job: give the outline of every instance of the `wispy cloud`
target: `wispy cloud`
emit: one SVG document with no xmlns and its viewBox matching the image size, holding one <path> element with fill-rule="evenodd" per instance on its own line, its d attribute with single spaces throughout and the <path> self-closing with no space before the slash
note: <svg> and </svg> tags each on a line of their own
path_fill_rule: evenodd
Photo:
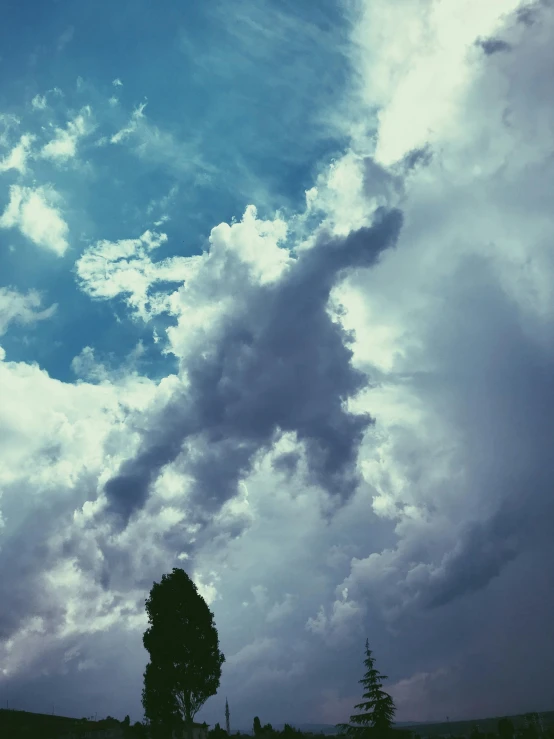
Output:
<svg viewBox="0 0 554 739">
<path fill-rule="evenodd" d="M 131 118 L 128 124 L 111 137 L 110 141 L 115 144 L 119 143 L 127 138 L 132 134 L 136 133 L 139 127 L 139 123 L 145 117 L 143 112 L 147 104 L 148 103 L 141 103 L 133 112 Z"/>
<path fill-rule="evenodd" d="M 20 125 L 20 120 L 16 116 L 12 114 L 8 114 L 0 113 L 0 124 L 3 130 L 0 131 L 0 146 L 8 146 L 10 136 L 10 132 L 15 129 Z"/>
<path fill-rule="evenodd" d="M 61 89 L 57 87 L 53 87 L 55 88 L 50 89 L 43 95 L 38 94 L 33 97 L 31 101 L 31 106 L 33 110 L 46 110 L 48 107 L 48 96 L 53 95 L 59 98 L 63 98 L 63 93 Z"/>
<path fill-rule="evenodd" d="M 54 138 L 45 145 L 40 153 L 42 157 L 48 159 L 64 162 L 76 156 L 79 140 L 93 132 L 95 127 L 92 121 L 92 112 L 90 106 L 86 106 L 81 111 L 74 119 L 69 121 L 65 129 L 56 128 Z"/>
<path fill-rule="evenodd" d="M 60 36 L 58 40 L 57 47 L 58 52 L 64 51 L 64 49 L 71 41 L 73 39 L 75 30 L 73 26 L 69 26 Z"/>
<path fill-rule="evenodd" d="M 156 164 L 179 176 L 185 175 L 208 179 L 218 171 L 216 166 L 206 162 L 201 152 L 198 134 L 191 141 L 183 141 L 178 139 L 171 133 L 161 128 L 147 119 L 144 113 L 146 102 L 139 105 L 133 112 L 128 124 L 112 135 L 110 140 L 112 144 L 119 144 L 127 142 L 132 151 L 142 160 Z"/>
<path fill-rule="evenodd" d="M 35 110 L 43 110 L 47 108 L 47 100 L 46 95 L 42 95 L 37 94 L 31 101 L 32 108 Z"/>
<path fill-rule="evenodd" d="M 49 308 L 39 311 L 42 301 L 42 296 L 36 290 L 31 290 L 25 294 L 20 292 L 13 288 L 5 287 L 0 287 L 0 335 L 5 334 L 11 322 L 25 324 L 29 324 L 50 318 L 57 311 L 57 304 L 53 304 Z"/>
</svg>

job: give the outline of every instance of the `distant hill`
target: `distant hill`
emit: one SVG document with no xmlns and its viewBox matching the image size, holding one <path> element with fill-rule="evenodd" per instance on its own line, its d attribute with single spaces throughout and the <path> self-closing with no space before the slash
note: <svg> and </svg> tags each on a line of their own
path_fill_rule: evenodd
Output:
<svg viewBox="0 0 554 739">
<path fill-rule="evenodd" d="M 301 723 L 287 722 L 290 726 L 303 732 L 323 733 L 325 735 L 334 735 L 338 733 L 335 724 L 317 723 Z M 416 722 L 397 722 L 393 725 L 397 727 L 415 726 Z M 282 731 L 285 725 L 284 723 L 271 724 L 275 730 Z M 241 734 L 253 735 L 252 726 L 247 729 L 240 729 Z"/>
<path fill-rule="evenodd" d="M 464 721 L 437 722 L 404 724 L 403 729 L 413 729 L 414 733 L 419 734 L 423 739 L 427 738 L 432 739 L 440 737 L 448 737 L 451 735 L 455 737 L 468 737 L 473 727 L 477 725 L 482 732 L 492 732 L 496 733 L 498 722 L 502 716 L 485 718 Z M 549 712 L 539 712 L 539 716 L 545 729 L 550 727 L 554 727 L 554 711 Z M 523 725 L 525 721 L 524 714 L 506 716 L 511 719 L 516 728 Z"/>
<path fill-rule="evenodd" d="M 43 739 L 54 739 L 67 732 L 72 728 L 75 723 L 76 719 L 72 718 L 48 714 L 41 714 L 23 711 L 4 709 L 0 709 L 0 736 L 4 739 L 13 738 L 30 735 L 40 737 Z"/>
<path fill-rule="evenodd" d="M 483 718 L 464 721 L 458 721 L 442 722 L 438 721 L 430 722 L 397 722 L 393 725 L 404 730 L 413 730 L 413 734 L 418 734 L 423 739 L 437 739 L 441 737 L 469 737 L 473 726 L 478 725 L 482 732 L 496 732 L 498 722 L 502 716 Z M 330 736 L 338 733 L 335 725 L 319 723 L 300 723 L 288 722 L 290 726 L 304 732 L 322 733 Z M 545 729 L 554 726 L 554 711 L 538 713 Z M 517 728 L 525 723 L 524 714 L 508 716 Z M 271 724 L 275 730 L 282 731 L 285 723 Z M 253 735 L 252 727 L 245 729 L 240 729 L 241 734 Z"/>
</svg>

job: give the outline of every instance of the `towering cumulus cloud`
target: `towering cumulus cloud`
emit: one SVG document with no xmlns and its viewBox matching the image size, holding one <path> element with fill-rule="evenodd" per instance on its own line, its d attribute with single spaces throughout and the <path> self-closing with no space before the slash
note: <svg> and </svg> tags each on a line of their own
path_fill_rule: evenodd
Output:
<svg viewBox="0 0 554 739">
<path fill-rule="evenodd" d="M 123 464 L 120 472 L 105 484 L 109 512 L 117 514 L 123 526 L 133 512 L 144 504 L 150 486 L 164 466 L 182 454 L 185 442 L 194 442 L 194 453 L 184 451 L 185 462 L 194 479 L 193 503 L 206 512 L 213 512 L 236 491 L 238 479 L 249 471 L 251 460 L 258 450 L 269 447 L 281 432 L 293 432 L 306 446 L 311 480 L 342 501 L 348 500 L 357 483 L 356 461 L 360 440 L 372 420 L 368 413 L 354 414 L 345 409 L 346 401 L 365 387 L 365 375 L 352 367 L 347 332 L 330 317 L 327 309 L 331 290 L 350 270 L 373 265 L 384 250 L 396 244 L 402 221 L 399 210 L 377 212 L 374 225 L 354 232 L 344 239 L 323 234 L 314 246 L 290 260 L 280 276 L 268 283 L 256 279 L 237 251 L 227 246 L 219 279 L 227 285 L 227 298 L 233 299 L 236 306 L 210 329 L 207 325 L 188 350 L 180 368 L 186 380 L 145 429 L 138 454 Z M 194 279 L 203 279 L 202 270 L 215 270 L 218 265 L 208 254 Z M 186 300 L 187 282 L 182 289 Z M 240 293 L 232 294 L 241 284 Z"/>
</svg>

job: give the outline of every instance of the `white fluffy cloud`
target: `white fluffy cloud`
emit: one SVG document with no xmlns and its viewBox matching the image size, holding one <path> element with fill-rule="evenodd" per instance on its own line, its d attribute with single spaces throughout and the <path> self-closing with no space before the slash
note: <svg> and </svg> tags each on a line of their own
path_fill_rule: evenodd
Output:
<svg viewBox="0 0 554 739">
<path fill-rule="evenodd" d="M 368 107 L 378 106 L 378 127 L 375 157 L 380 164 L 391 164 L 410 151 L 435 142 L 453 126 L 458 127 L 464 118 L 463 96 L 471 86 L 477 68 L 473 51 L 479 39 L 493 36 L 502 29 L 508 16 L 516 9 L 534 5 L 532 0 L 492 0 L 484 6 L 477 0 L 448 1 L 429 0 L 403 1 L 393 4 L 368 0 L 354 6 L 353 21 L 354 62 L 359 73 L 359 94 Z"/>
<path fill-rule="evenodd" d="M 155 294 L 151 290 L 159 282 L 181 282 L 187 278 L 193 269 L 194 261 L 187 258 L 177 257 L 168 258 L 159 262 L 153 262 L 149 254 L 167 241 L 167 235 L 148 231 L 136 239 L 125 239 L 115 242 L 103 240 L 88 248 L 77 261 L 75 267 L 81 288 L 92 297 L 100 299 L 111 299 L 123 294 L 128 305 L 145 322 L 152 315 L 169 310 L 169 297 L 165 294 Z"/>
<path fill-rule="evenodd" d="M 157 389 L 155 383 L 133 375 L 93 385 L 83 382 L 73 385 L 54 380 L 36 366 L 0 361 L 0 425 L 2 440 L 0 484 L 2 513 L 4 518 L 2 567 L 23 568 L 17 577 L 18 597 L 11 593 L 10 600 L 14 610 L 2 620 L 0 630 L 11 635 L 2 645 L 3 676 L 9 678 L 40 662 L 57 644 L 44 637 L 49 634 L 62 645 L 75 636 L 106 630 L 123 619 L 132 630 L 145 616 L 137 606 L 141 594 L 127 588 L 121 598 L 89 582 L 84 568 L 76 566 L 75 556 L 63 548 L 76 535 L 80 555 L 91 567 L 101 567 L 103 556 L 95 541 L 100 532 L 92 532 L 87 525 L 94 507 L 99 482 L 111 466 L 112 472 L 136 445 L 137 435 L 125 424 L 130 413 L 142 413 L 155 399 Z M 151 544 L 164 525 L 163 516 L 153 528 L 143 521 L 140 539 Z M 12 558 L 23 537 L 32 537 L 34 545 L 16 564 Z M 133 547 L 137 557 L 147 556 L 145 549 Z M 128 547 L 130 531 L 120 546 Z"/>
<path fill-rule="evenodd" d="M 60 197 L 56 191 L 50 186 L 44 186 L 35 188 L 13 185 L 10 188 L 10 200 L 6 209 L 0 218 L 0 228 L 18 228 L 24 236 L 37 245 L 52 251 L 59 256 L 63 256 L 69 245 L 67 240 L 69 228 L 63 218 L 59 207 Z"/>
</svg>

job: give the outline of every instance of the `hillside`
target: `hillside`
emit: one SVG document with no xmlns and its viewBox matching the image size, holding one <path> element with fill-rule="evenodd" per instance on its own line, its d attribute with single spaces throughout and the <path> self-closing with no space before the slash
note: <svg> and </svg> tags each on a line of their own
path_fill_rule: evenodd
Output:
<svg viewBox="0 0 554 739">
<path fill-rule="evenodd" d="M 415 723 L 406 725 L 402 727 L 420 735 L 422 739 L 425 737 L 454 736 L 458 737 L 465 736 L 469 736 L 472 728 L 477 725 L 482 733 L 491 732 L 496 733 L 498 721 L 503 717 L 499 717 L 483 718 L 466 721 L 455 721 L 435 723 L 419 724 Z M 544 729 L 554 726 L 554 711 L 539 714 L 542 720 Z M 507 716 L 513 721 L 515 728 L 524 725 L 525 720 L 523 714 Z"/>
</svg>

